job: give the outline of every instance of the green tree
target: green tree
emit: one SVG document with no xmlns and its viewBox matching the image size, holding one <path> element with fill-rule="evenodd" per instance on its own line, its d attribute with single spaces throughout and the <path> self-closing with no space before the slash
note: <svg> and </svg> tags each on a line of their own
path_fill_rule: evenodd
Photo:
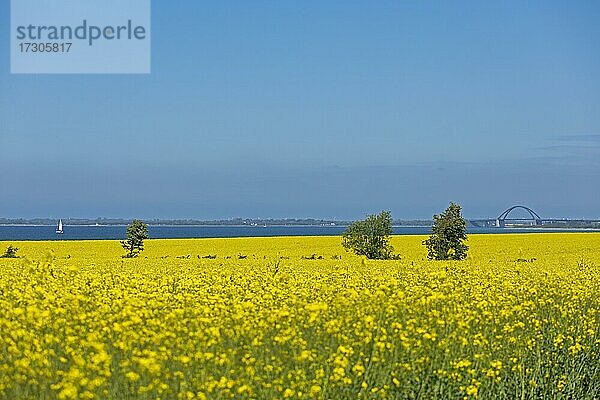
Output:
<svg viewBox="0 0 600 400">
<path fill-rule="evenodd" d="M 128 253 L 123 257 L 128 258 L 133 258 L 138 256 L 140 252 L 144 250 L 144 240 L 149 238 L 148 233 L 148 228 L 147 224 L 140 220 L 134 219 L 131 223 L 127 228 L 127 239 L 120 242 L 122 246 Z"/>
<path fill-rule="evenodd" d="M 348 251 L 352 251 L 358 255 L 363 255 L 370 259 L 386 259 L 395 258 L 393 255 L 393 247 L 389 244 L 389 240 L 392 233 L 392 219 L 390 211 L 383 211 L 378 215 L 368 215 L 366 219 L 352 223 L 345 231 L 342 238 L 342 245 Z"/>
<path fill-rule="evenodd" d="M 18 248 L 14 247 L 11 245 L 10 244 L 4 254 L 0 256 L 0 258 L 18 258 L 17 254 Z"/>
<path fill-rule="evenodd" d="M 468 246 L 462 243 L 467 240 L 466 229 L 466 221 L 461 214 L 461 206 L 452 202 L 442 214 L 433 216 L 434 223 L 432 229 L 432 233 L 428 239 L 422 242 L 428 248 L 428 258 L 438 260 L 461 260 L 467 257 Z"/>
</svg>

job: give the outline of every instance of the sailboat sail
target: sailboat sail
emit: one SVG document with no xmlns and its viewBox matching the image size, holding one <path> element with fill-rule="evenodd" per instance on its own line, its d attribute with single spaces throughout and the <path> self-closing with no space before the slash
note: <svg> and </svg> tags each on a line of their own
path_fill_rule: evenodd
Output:
<svg viewBox="0 0 600 400">
<path fill-rule="evenodd" d="M 59 222 L 56 232 L 56 233 L 61 234 L 63 233 L 63 228 L 62 219 L 60 219 Z"/>
</svg>

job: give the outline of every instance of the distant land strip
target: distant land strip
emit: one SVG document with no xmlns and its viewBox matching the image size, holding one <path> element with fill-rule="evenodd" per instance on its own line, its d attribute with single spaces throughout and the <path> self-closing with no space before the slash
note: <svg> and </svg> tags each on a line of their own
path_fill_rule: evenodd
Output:
<svg viewBox="0 0 600 400">
<path fill-rule="evenodd" d="M 231 219 L 201 220 L 193 219 L 144 219 L 146 223 L 153 226 L 341 226 L 349 226 L 354 221 L 342 220 L 331 220 L 308 218 L 233 218 Z M 63 224 L 70 225 L 95 226 L 115 226 L 128 225 L 132 219 L 118 218 L 97 218 L 93 219 L 81 218 L 62 218 Z M 535 227 L 538 228 L 568 228 L 581 229 L 592 228 L 596 229 L 600 228 L 600 222 L 596 220 L 572 220 L 566 219 L 549 221 Z M 53 226 L 57 224 L 58 218 L 0 218 L 0 226 Z M 393 225 L 397 227 L 428 227 L 432 226 L 432 220 L 415 219 L 411 220 L 399 220 L 394 220 Z M 476 219 L 467 220 L 468 226 L 479 227 L 493 227 L 494 220 Z M 526 226 L 517 223 L 516 227 Z"/>
<path fill-rule="evenodd" d="M 155 226 L 268 226 L 349 226 L 354 221 L 334 220 L 328 220 L 307 218 L 303 219 L 299 218 L 286 218 L 280 219 L 270 218 L 266 219 L 258 218 L 235 218 L 231 219 L 206 220 L 186 219 L 144 219 L 147 224 Z M 105 226 L 114 225 L 128 225 L 132 219 L 110 218 L 98 218 L 94 219 L 78 218 L 62 218 L 63 223 L 70 225 L 101 225 Z M 0 225 L 30 225 L 51 226 L 56 225 L 58 218 L 35 218 L 31 219 L 19 218 L 0 218 Z M 396 220 L 393 225 L 400 226 L 431 226 L 432 222 L 429 220 Z"/>
</svg>

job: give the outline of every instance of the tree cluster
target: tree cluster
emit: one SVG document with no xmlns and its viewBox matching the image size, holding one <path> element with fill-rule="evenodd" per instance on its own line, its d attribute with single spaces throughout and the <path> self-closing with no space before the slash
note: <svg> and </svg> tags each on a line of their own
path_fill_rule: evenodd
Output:
<svg viewBox="0 0 600 400">
<path fill-rule="evenodd" d="M 366 219 L 352 223 L 345 231 L 342 238 L 342 245 L 348 251 L 353 251 L 355 254 L 365 256 L 369 259 L 383 260 L 388 259 L 396 259 L 400 257 L 393 254 L 393 248 L 390 243 L 392 232 L 392 219 L 390 211 L 383 211 L 377 215 L 368 215 Z M 466 227 L 466 220 L 462 217 L 460 205 L 452 202 L 446 210 L 439 215 L 434 215 L 433 220 L 432 232 L 429 238 L 422 243 L 427 248 L 429 260 L 461 260 L 467 257 L 468 246 L 463 242 L 467 240 Z"/>
</svg>

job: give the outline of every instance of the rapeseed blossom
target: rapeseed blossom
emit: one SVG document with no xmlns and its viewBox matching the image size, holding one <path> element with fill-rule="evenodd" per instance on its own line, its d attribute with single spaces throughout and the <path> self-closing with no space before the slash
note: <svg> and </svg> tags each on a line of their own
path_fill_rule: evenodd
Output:
<svg viewBox="0 0 600 400">
<path fill-rule="evenodd" d="M 150 240 L 141 258 L 122 260 L 119 242 L 18 242 L 25 259 L 0 259 L 0 399 L 380 399 L 423 398 L 433 399 L 554 398 L 600 398 L 600 323 L 600 234 L 543 234 L 523 235 L 471 235 L 469 258 L 463 261 L 429 262 L 419 236 L 394 237 L 391 244 L 402 253 L 402 260 L 370 261 L 345 252 L 336 237 L 304 237 L 182 240 Z"/>
</svg>

